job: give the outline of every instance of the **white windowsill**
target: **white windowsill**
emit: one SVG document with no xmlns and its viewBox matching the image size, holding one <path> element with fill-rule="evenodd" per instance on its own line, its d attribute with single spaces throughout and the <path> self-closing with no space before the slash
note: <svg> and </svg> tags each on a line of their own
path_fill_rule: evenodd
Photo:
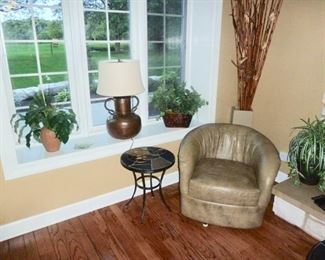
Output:
<svg viewBox="0 0 325 260">
<path fill-rule="evenodd" d="M 132 146 L 132 139 L 122 140 L 112 138 L 107 132 L 103 132 L 87 137 L 70 139 L 68 143 L 64 145 L 62 144 L 59 152 L 51 153 L 47 153 L 41 145 L 34 145 L 29 149 L 25 147 L 19 147 L 16 151 L 18 162 L 12 173 L 4 175 L 6 180 L 19 178 L 56 169 L 98 159 L 115 155 L 120 154 L 133 147 L 148 146 L 157 145 L 182 139 L 186 133 L 203 123 L 193 120 L 189 128 L 166 128 L 161 121 L 154 124 L 150 124 L 141 128 L 141 132 L 133 139 L 134 141 Z M 75 148 L 78 146 L 89 146 L 88 148 L 82 149 Z"/>
</svg>

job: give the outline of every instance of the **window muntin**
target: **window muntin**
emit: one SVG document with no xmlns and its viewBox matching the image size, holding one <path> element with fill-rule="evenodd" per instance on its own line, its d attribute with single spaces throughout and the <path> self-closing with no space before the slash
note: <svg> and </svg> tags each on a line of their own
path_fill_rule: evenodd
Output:
<svg viewBox="0 0 325 260">
<path fill-rule="evenodd" d="M 83 0 L 84 8 L 85 30 L 88 64 L 89 90 L 91 103 L 92 125 L 96 126 L 104 124 L 108 115 L 104 107 L 103 103 L 106 97 L 102 97 L 96 94 L 98 75 L 98 61 L 110 59 L 114 60 L 121 59 L 128 59 L 131 57 L 130 50 L 130 30 L 129 19 L 130 15 L 129 6 L 129 0 Z"/>
<path fill-rule="evenodd" d="M 185 36 L 184 21 L 185 17 L 184 13 L 185 0 L 148 0 L 147 4 L 148 20 L 147 18 L 148 38 L 148 101 L 149 117 L 156 117 L 159 113 L 153 106 L 151 101 L 153 93 L 157 88 L 159 84 L 159 80 L 162 75 L 170 71 L 175 71 L 183 80 L 184 76 L 185 44 Z"/>
<path fill-rule="evenodd" d="M 63 101 L 69 101 L 70 94 L 68 78 L 65 47 L 63 33 L 63 21 L 61 4 L 61 0 L 27 0 L 23 1 L 16 1 L 16 8 L 6 10 L 6 1 L 0 7 L 3 11 L 0 13 L 1 17 L 1 22 L 11 83 L 15 106 L 17 111 L 24 111 L 28 105 L 31 97 L 42 86 L 52 92 L 56 96 L 58 102 Z M 64 100 L 57 98 L 61 92 L 65 92 L 67 98 Z"/>
</svg>

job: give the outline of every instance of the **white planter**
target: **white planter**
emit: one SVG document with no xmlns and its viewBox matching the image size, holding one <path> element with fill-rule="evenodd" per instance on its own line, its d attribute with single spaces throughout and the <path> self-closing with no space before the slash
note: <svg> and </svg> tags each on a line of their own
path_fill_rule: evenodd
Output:
<svg viewBox="0 0 325 260">
<path fill-rule="evenodd" d="M 239 110 L 233 107 L 232 109 L 231 122 L 233 124 L 242 125 L 250 127 L 252 127 L 253 119 L 253 111 L 251 111 Z"/>
</svg>

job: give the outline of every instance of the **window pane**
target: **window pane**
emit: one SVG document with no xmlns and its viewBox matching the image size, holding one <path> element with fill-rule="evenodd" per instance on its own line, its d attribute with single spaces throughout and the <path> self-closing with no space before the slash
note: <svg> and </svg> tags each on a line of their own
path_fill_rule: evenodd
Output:
<svg viewBox="0 0 325 260">
<path fill-rule="evenodd" d="M 39 77 L 35 76 L 31 76 L 33 77 L 13 77 L 11 78 L 12 88 L 14 89 L 18 89 L 30 87 L 36 87 L 40 84 L 39 79 Z"/>
<path fill-rule="evenodd" d="M 148 12 L 155 13 L 163 13 L 164 8 L 163 5 L 163 0 L 148 0 L 147 3 L 147 8 Z"/>
<path fill-rule="evenodd" d="M 107 40 L 106 25 L 106 14 L 101 12 L 85 12 L 85 21 L 86 39 L 89 40 Z"/>
<path fill-rule="evenodd" d="M 51 42 L 49 43 L 39 43 L 38 45 L 40 58 L 41 70 L 43 72 L 54 72 L 65 71 L 67 70 L 66 61 L 66 57 L 64 44 L 61 42 Z"/>
<path fill-rule="evenodd" d="M 105 9 L 105 4 L 103 0 L 84 0 L 83 3 L 85 8 L 90 9 Z"/>
<path fill-rule="evenodd" d="M 61 0 L 32 0 L 32 3 L 39 5 L 43 5 L 50 6 L 57 5 L 61 4 Z M 23 1 L 21 2 L 27 2 L 25 1 L 27 0 Z"/>
<path fill-rule="evenodd" d="M 148 57 L 149 67 L 163 67 L 164 63 L 164 44 L 160 43 L 149 43 L 148 46 Z"/>
<path fill-rule="evenodd" d="M 148 18 L 148 40 L 151 41 L 162 41 L 164 37 L 163 35 L 164 35 L 163 16 L 155 16 L 149 15 Z"/>
<path fill-rule="evenodd" d="M 106 43 L 87 43 L 87 47 L 88 65 L 88 70 L 97 70 L 98 66 L 98 61 L 103 60 L 107 60 L 108 58 L 108 48 Z"/>
<path fill-rule="evenodd" d="M 181 74 L 182 72 L 181 68 L 166 68 L 165 74 L 166 73 L 175 72 L 178 77 L 181 78 Z"/>
<path fill-rule="evenodd" d="M 163 69 L 149 69 L 148 89 L 149 92 L 154 92 L 158 87 L 160 83 L 160 79 L 163 74 Z"/>
<path fill-rule="evenodd" d="M 106 100 L 101 100 L 99 101 L 92 101 L 91 108 L 91 112 L 92 116 L 93 126 L 98 126 L 106 124 L 106 121 L 109 116 L 110 118 L 110 115 L 104 107 L 104 101 Z"/>
<path fill-rule="evenodd" d="M 6 43 L 6 48 L 8 59 L 10 74 L 18 74 L 33 73 L 37 73 L 37 65 L 36 60 L 35 47 L 33 43 Z"/>
<path fill-rule="evenodd" d="M 26 7 L 21 8 L 23 9 L 19 9 L 15 11 L 5 12 L 2 13 L 3 17 L 3 22 L 2 22 L 5 40 L 28 40 L 33 39 L 32 23 L 30 10 Z"/>
<path fill-rule="evenodd" d="M 41 40 L 63 39 L 63 29 L 62 12 L 60 9 L 46 8 L 34 8 L 34 14 L 36 26 L 36 30 L 37 38 Z"/>
<path fill-rule="evenodd" d="M 180 41 L 182 32 L 182 18 L 176 17 L 166 17 L 166 37 L 168 41 Z"/>
<path fill-rule="evenodd" d="M 166 66 L 173 66 L 177 65 L 180 66 L 181 64 L 181 45 L 176 43 L 167 43 L 166 46 Z"/>
<path fill-rule="evenodd" d="M 24 107 L 29 105 L 30 101 L 34 94 L 38 91 L 38 87 L 40 83 L 39 81 L 39 77 L 35 76 L 31 76 L 33 77 L 19 77 L 11 78 L 11 85 L 12 83 L 14 102 L 16 107 Z"/>
<path fill-rule="evenodd" d="M 110 24 L 109 29 L 110 27 L 109 33 L 110 31 L 110 40 L 128 40 L 129 38 L 129 15 L 127 14 L 114 13 L 110 13 L 109 16 L 109 20 Z"/>
<path fill-rule="evenodd" d="M 100 96 L 96 93 L 98 84 L 98 73 L 89 73 L 89 81 L 90 91 L 90 95 L 92 99 L 100 97 Z"/>
<path fill-rule="evenodd" d="M 108 0 L 108 5 L 110 9 L 115 10 L 127 10 L 129 9 L 129 5 L 128 0 Z"/>
<path fill-rule="evenodd" d="M 59 82 L 62 83 L 63 86 L 68 87 L 68 78 L 67 74 L 63 74 L 61 75 L 46 75 L 42 76 L 43 83 L 46 84 L 51 83 L 55 83 Z"/>
<path fill-rule="evenodd" d="M 148 93 L 149 117 L 156 116 L 154 115 L 159 115 L 159 111 L 153 106 L 152 101 L 153 92 L 157 90 L 157 89 L 160 84 L 160 79 L 163 74 L 164 69 L 149 69 L 148 86 Z"/>
<path fill-rule="evenodd" d="M 116 60 L 121 59 L 130 59 L 130 55 L 129 44 L 122 43 L 116 42 L 118 43 L 114 43 L 110 44 L 111 58 L 112 59 Z"/>
<path fill-rule="evenodd" d="M 166 2 L 166 13 L 169 14 L 182 14 L 182 9 L 183 1 L 181 0 L 165 0 Z"/>
<path fill-rule="evenodd" d="M 71 100 L 70 93 L 68 78 L 67 74 L 63 74 L 61 75 L 46 75 L 42 77 L 43 82 L 43 87 L 45 87 L 45 89 L 49 89 L 50 93 L 54 94 L 54 100 L 57 102 L 68 102 Z M 51 84 L 49 85 L 44 85 L 45 84 Z"/>
</svg>

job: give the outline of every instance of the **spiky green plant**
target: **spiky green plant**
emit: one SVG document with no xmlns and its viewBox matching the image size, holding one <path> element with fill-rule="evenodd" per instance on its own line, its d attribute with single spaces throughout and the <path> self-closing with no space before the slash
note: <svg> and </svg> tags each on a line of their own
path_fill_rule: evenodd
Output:
<svg viewBox="0 0 325 260">
<path fill-rule="evenodd" d="M 181 82 L 181 81 L 175 72 L 168 72 L 161 78 L 159 88 L 154 92 L 152 101 L 154 106 L 160 111 L 160 116 L 164 116 L 165 112 L 183 113 L 189 115 L 194 115 L 198 110 L 201 106 L 208 104 L 194 88 L 188 89 L 187 90 L 185 82 Z"/>
<path fill-rule="evenodd" d="M 325 120 L 316 118 L 316 119 L 312 121 L 309 119 L 306 121 L 302 120 L 305 125 L 293 128 L 299 130 L 298 134 L 290 140 L 289 147 L 288 156 L 289 162 L 288 164 L 290 169 L 289 176 L 292 180 L 295 185 L 299 185 L 300 183 L 299 174 L 303 179 L 306 176 L 315 174 L 319 176 L 320 180 L 319 184 L 319 188 L 321 191 L 325 191 Z"/>
<path fill-rule="evenodd" d="M 54 99 L 50 93 L 46 93 L 39 91 L 33 98 L 30 103 L 28 110 L 25 114 L 18 113 L 13 115 L 11 119 L 11 124 L 18 135 L 18 141 L 20 144 L 25 129 L 29 129 L 25 137 L 27 147 L 30 148 L 32 136 L 36 141 L 40 142 L 40 137 L 41 129 L 45 127 L 55 132 L 56 136 L 61 142 L 65 143 L 69 140 L 69 136 L 75 127 L 78 129 L 78 124 L 76 120 L 76 116 L 72 109 L 61 109 L 53 105 Z"/>
</svg>

